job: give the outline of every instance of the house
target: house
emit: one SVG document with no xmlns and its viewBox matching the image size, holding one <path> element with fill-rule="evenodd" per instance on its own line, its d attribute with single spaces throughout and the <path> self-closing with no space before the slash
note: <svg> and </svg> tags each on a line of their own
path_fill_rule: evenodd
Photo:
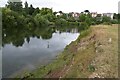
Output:
<svg viewBox="0 0 120 80">
<path fill-rule="evenodd" d="M 74 13 L 73 16 L 74 17 L 76 18 L 80 16 L 80 14 L 78 13 Z"/>
<path fill-rule="evenodd" d="M 70 12 L 69 14 L 73 17 L 74 17 L 74 12 Z"/>
<path fill-rule="evenodd" d="M 97 17 L 97 12 L 92 12 L 91 15 L 93 18 Z"/>
<path fill-rule="evenodd" d="M 81 15 L 80 14 L 76 12 L 71 12 L 70 15 L 71 13 L 72 17 L 77 18 Z"/>
<path fill-rule="evenodd" d="M 103 13 L 103 17 L 104 16 L 110 17 L 113 21 L 114 14 L 115 13 Z"/>
<path fill-rule="evenodd" d="M 102 21 L 102 16 L 104 15 L 100 14 L 97 14 L 96 19 L 98 21 Z"/>
<path fill-rule="evenodd" d="M 102 14 L 97 14 L 97 17 L 102 17 L 104 15 Z"/>
</svg>

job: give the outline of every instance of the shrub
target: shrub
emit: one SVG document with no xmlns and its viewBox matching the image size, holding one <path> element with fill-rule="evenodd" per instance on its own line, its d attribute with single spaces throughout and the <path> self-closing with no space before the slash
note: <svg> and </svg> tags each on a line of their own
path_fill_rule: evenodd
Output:
<svg viewBox="0 0 120 80">
<path fill-rule="evenodd" d="M 89 28 L 88 24 L 86 22 L 82 22 L 80 26 L 81 30 L 85 30 Z"/>
<path fill-rule="evenodd" d="M 113 24 L 118 24 L 118 20 L 116 19 L 115 19 L 110 22 Z"/>
<path fill-rule="evenodd" d="M 63 26 L 67 25 L 67 21 L 65 19 L 59 18 L 61 19 L 57 19 L 55 22 L 56 25 L 59 26 Z"/>
<path fill-rule="evenodd" d="M 111 25 L 113 23 L 109 22 L 103 22 L 104 25 Z"/>
<path fill-rule="evenodd" d="M 42 14 L 37 14 L 34 19 L 35 19 L 37 25 L 40 26 L 45 26 L 49 25 L 49 21 L 43 16 L 40 15 Z"/>
<path fill-rule="evenodd" d="M 89 65 L 88 68 L 88 69 L 90 72 L 94 72 L 95 71 L 95 67 L 93 65 Z"/>
</svg>

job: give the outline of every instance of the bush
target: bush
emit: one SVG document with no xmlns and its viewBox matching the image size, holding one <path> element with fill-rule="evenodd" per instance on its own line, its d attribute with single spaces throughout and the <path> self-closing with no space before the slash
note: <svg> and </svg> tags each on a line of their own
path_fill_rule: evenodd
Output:
<svg viewBox="0 0 120 80">
<path fill-rule="evenodd" d="M 112 25 L 112 23 L 110 22 L 103 22 L 104 25 Z"/>
<path fill-rule="evenodd" d="M 103 16 L 102 19 L 103 24 L 105 22 L 111 22 L 111 18 L 106 16 Z"/>
<path fill-rule="evenodd" d="M 86 18 L 85 22 L 86 22 L 89 27 L 91 24 L 91 19 L 90 18 Z"/>
<path fill-rule="evenodd" d="M 95 71 L 95 67 L 93 65 L 89 65 L 88 68 L 88 69 L 90 72 L 94 72 Z"/>
<path fill-rule="evenodd" d="M 22 15 L 17 13 L 17 12 L 11 10 L 6 8 L 3 8 L 2 11 L 2 18 L 3 26 L 6 27 L 13 27 L 24 26 L 25 23 L 24 22 L 25 16 Z"/>
<path fill-rule="evenodd" d="M 42 14 L 37 14 L 34 19 L 35 19 L 37 25 L 40 26 L 45 26 L 49 25 L 49 21 L 43 16 L 40 15 Z"/>
<path fill-rule="evenodd" d="M 59 26 L 66 26 L 67 25 L 67 21 L 65 19 L 59 18 L 61 19 L 57 19 L 55 22 L 56 25 Z"/>
<path fill-rule="evenodd" d="M 96 22 L 92 21 L 94 22 L 91 22 L 92 25 L 96 25 Z"/>
<path fill-rule="evenodd" d="M 85 30 L 89 28 L 88 24 L 86 22 L 82 22 L 80 26 L 81 30 Z"/>
<path fill-rule="evenodd" d="M 113 24 L 118 24 L 118 20 L 116 19 L 115 19 L 110 22 Z"/>
</svg>

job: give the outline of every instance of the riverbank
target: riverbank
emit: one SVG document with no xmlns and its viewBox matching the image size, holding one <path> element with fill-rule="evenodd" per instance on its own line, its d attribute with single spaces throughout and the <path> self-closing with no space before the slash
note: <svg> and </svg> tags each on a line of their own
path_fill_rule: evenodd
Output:
<svg viewBox="0 0 120 80">
<path fill-rule="evenodd" d="M 27 73 L 25 78 L 30 78 L 28 77 L 35 78 L 92 78 L 97 77 L 104 78 L 114 78 L 118 77 L 118 25 L 111 25 L 113 26 L 107 25 L 98 25 L 94 26 L 90 26 L 92 27 L 88 30 L 82 32 L 78 39 L 70 44 L 71 45 L 66 46 L 65 50 L 61 53 L 53 63 L 46 65 L 48 66 L 43 66 L 38 69 L 32 73 L 28 74 Z"/>
</svg>

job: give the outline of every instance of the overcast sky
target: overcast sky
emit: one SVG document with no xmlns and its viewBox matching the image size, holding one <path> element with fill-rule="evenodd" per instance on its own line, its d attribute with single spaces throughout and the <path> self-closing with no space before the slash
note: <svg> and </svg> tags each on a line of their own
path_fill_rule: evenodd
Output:
<svg viewBox="0 0 120 80">
<path fill-rule="evenodd" d="M 23 3 L 26 1 L 30 4 L 31 4 L 35 7 L 39 7 L 40 8 L 44 7 L 53 8 L 54 11 L 60 11 L 60 10 L 64 12 L 81 12 L 85 10 L 90 10 L 90 12 L 95 12 L 102 13 L 109 12 L 114 13 L 118 13 L 118 4 L 119 0 L 21 0 Z M 4 6 L 6 4 L 8 0 L 0 0 L 0 6 Z"/>
</svg>

